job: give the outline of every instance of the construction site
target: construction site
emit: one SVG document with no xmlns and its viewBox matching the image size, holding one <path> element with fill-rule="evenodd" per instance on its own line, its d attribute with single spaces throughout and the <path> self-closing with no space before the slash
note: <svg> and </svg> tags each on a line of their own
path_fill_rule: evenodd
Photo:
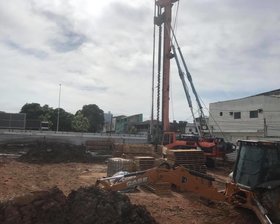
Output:
<svg viewBox="0 0 280 224">
<path fill-rule="evenodd" d="M 242 164 L 245 170 L 246 177 L 239 172 L 238 165 L 222 160 L 216 161 L 215 168 L 206 168 L 206 155 L 203 151 L 194 149 L 178 149 L 172 150 L 160 145 L 156 148 L 152 145 L 114 143 L 110 141 L 88 141 L 85 146 L 77 146 L 72 144 L 54 142 L 45 140 L 20 143 L 2 143 L 0 149 L 1 153 L 0 168 L 1 173 L 0 196 L 0 222 L 4 224 L 13 223 L 139 223 L 202 223 L 279 223 L 279 187 L 270 188 L 279 182 L 279 157 L 274 157 L 273 171 L 268 167 L 262 171 L 267 174 L 259 173 L 254 161 L 263 166 L 261 158 L 249 160 L 241 156 L 240 161 L 250 163 L 251 167 Z M 244 142 L 240 144 L 247 152 L 263 150 L 279 156 L 279 143 Z M 111 157 L 106 159 L 101 156 L 104 152 Z M 248 177 L 248 173 L 253 166 L 253 175 Z M 266 190 L 264 183 L 268 183 L 270 187 Z M 269 158 L 267 154 L 263 152 L 262 156 Z M 233 178 L 228 176 L 234 170 Z M 252 184 L 252 188 L 244 186 Z"/>
<path fill-rule="evenodd" d="M 0 215 L 0 223 L 6 224 L 11 223 L 122 223 L 223 223 L 259 223 L 255 214 L 249 210 L 236 208 L 232 205 L 224 202 L 212 202 L 191 191 L 182 191 L 174 189 L 167 180 L 157 181 L 149 183 L 140 183 L 139 179 L 133 188 L 123 187 L 118 194 L 117 190 L 104 189 L 96 184 L 97 180 L 110 176 L 119 171 L 130 173 L 135 171 L 140 172 L 159 166 L 165 160 L 160 156 L 159 149 L 156 154 L 153 145 L 126 145 L 97 141 L 90 141 L 86 147 L 78 147 L 73 145 L 50 142 L 38 142 L 30 144 L 1 144 L 1 158 L 0 163 L 1 179 L 0 190 L 1 194 Z M 209 173 L 222 181 L 226 181 L 232 169 L 233 164 L 221 163 L 214 169 L 206 170 L 205 161 L 201 160 L 200 152 L 192 151 L 188 159 L 184 157 L 182 149 L 172 155 L 167 155 L 167 159 L 170 163 L 179 162 L 183 166 L 203 174 Z M 94 152 L 102 150 L 111 154 L 112 158 L 105 161 L 86 152 Z M 215 187 L 222 189 L 222 184 L 218 183 Z"/>
<path fill-rule="evenodd" d="M 74 136 L 67 135 L 53 139 L 41 132 L 37 136 L 30 134 L 16 139 L 17 131 L 7 136 L 0 139 L 0 224 L 94 224 L 119 223 L 146 224 L 152 223 L 165 224 L 213 224 L 217 223 L 234 224 L 280 224 L 280 141 L 254 139 L 231 142 L 224 138 L 215 136 L 210 127 L 201 102 L 172 25 L 172 10 L 178 0 L 156 0 L 154 7 L 154 32 L 153 53 L 152 115 L 147 143 L 130 143 L 109 136 L 101 138 L 89 138 L 78 142 L 73 140 Z M 172 130 L 169 122 L 170 112 L 170 60 L 175 61 L 186 99 L 197 133 L 187 134 Z M 226 156 L 235 152 L 236 158 L 230 162 Z M 192 96 L 198 109 L 198 115 L 195 114 Z M 82 139 L 77 134 L 76 139 Z M 157 85 L 157 92 L 153 87 Z"/>
</svg>

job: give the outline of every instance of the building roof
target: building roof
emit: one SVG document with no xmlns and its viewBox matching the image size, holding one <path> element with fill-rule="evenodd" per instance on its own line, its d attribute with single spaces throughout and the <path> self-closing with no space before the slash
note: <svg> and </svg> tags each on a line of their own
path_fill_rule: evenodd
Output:
<svg viewBox="0 0 280 224">
<path fill-rule="evenodd" d="M 251 96 L 251 97 L 258 96 L 263 96 L 261 95 L 266 96 L 280 96 L 280 89 L 275 89 L 277 90 L 274 90 L 262 93 Z"/>
<path fill-rule="evenodd" d="M 274 90 L 266 92 L 261 93 L 254 95 L 249 96 L 240 98 L 227 100 L 221 101 L 210 103 L 211 104 L 219 103 L 223 102 L 238 101 L 236 100 L 246 99 L 251 97 L 262 96 L 267 96 L 276 97 L 280 98 L 280 89 L 275 89 L 277 90 Z"/>
</svg>

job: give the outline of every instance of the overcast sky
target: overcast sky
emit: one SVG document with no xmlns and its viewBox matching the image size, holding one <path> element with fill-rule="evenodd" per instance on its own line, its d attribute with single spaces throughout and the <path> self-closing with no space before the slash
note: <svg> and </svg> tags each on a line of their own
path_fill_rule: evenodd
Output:
<svg viewBox="0 0 280 224">
<path fill-rule="evenodd" d="M 111 111 L 114 115 L 131 115 L 143 112 L 144 119 L 149 119 L 151 110 L 153 13 L 154 1 L 149 0 L 10 0 L 0 0 L 0 111 L 11 112 L 19 112 L 24 103 L 40 103 L 42 106 L 46 104 L 54 108 L 58 108 L 59 84 L 61 84 L 61 107 L 73 114 L 85 104 L 96 104 L 105 112 Z M 212 102 L 234 99 L 280 88 L 279 82 L 280 68 L 280 0 L 183 0 L 179 3 L 176 34 L 199 95 L 207 107 Z M 185 96 L 177 72 L 174 61 L 172 61 L 171 86 L 170 120 L 191 120 Z M 175 15 L 177 5 L 173 6 Z"/>
</svg>

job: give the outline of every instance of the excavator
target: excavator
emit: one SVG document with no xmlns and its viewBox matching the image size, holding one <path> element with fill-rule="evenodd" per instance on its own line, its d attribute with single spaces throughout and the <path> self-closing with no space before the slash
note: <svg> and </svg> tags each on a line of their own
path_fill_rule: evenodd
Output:
<svg viewBox="0 0 280 224">
<path fill-rule="evenodd" d="M 179 0 L 157 0 L 155 3 L 155 11 L 154 24 L 159 27 L 158 46 L 158 85 L 157 107 L 158 112 L 157 123 L 159 123 L 159 104 L 160 106 L 159 97 L 160 92 L 159 90 L 160 86 L 161 64 L 162 62 L 162 130 L 159 132 L 159 125 L 157 125 L 157 136 L 162 131 L 162 138 L 158 136 L 154 139 L 162 139 L 162 144 L 169 149 L 189 149 L 198 148 L 205 152 L 205 154 L 208 164 L 214 165 L 215 158 L 224 158 L 226 154 L 233 152 L 235 149 L 235 145 L 229 142 L 225 142 L 223 138 L 218 138 L 214 136 L 208 124 L 206 116 L 204 115 L 203 108 L 198 95 L 191 76 L 180 48 L 174 31 L 171 24 L 173 4 Z M 173 57 L 175 60 L 180 78 L 194 122 L 198 135 L 189 136 L 187 139 L 182 138 L 178 133 L 171 131 L 169 121 L 169 115 L 170 67 L 170 62 Z M 196 101 L 198 107 L 199 117 L 195 117 L 194 111 L 190 94 L 186 79 L 188 80 Z M 162 36 L 162 26 L 163 28 L 163 39 Z M 178 55 L 177 53 L 176 46 L 178 50 Z M 184 71 L 183 70 L 181 64 L 183 65 Z M 154 41 L 154 47 L 155 45 L 155 39 Z"/>
<path fill-rule="evenodd" d="M 216 179 L 210 175 L 191 170 L 181 166 L 170 166 L 166 162 L 157 167 L 143 171 L 102 178 L 97 180 L 95 185 L 106 190 L 115 191 L 123 191 L 143 185 L 155 184 L 161 182 L 168 182 L 172 187 L 181 192 L 193 192 L 204 198 L 214 201 L 224 202 L 235 206 L 249 209 L 254 212 L 262 224 L 275 224 L 280 223 L 280 142 L 256 141 L 247 141 L 238 141 L 239 148 L 236 161 L 234 166 L 233 171 L 230 175 L 230 181 L 224 182 L 224 190 L 218 190 L 215 186 Z"/>
</svg>

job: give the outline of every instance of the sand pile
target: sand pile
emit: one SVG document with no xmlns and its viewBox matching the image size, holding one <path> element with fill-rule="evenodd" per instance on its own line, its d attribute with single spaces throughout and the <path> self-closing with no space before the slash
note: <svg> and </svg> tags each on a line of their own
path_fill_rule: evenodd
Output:
<svg viewBox="0 0 280 224">
<path fill-rule="evenodd" d="M 132 205 L 128 197 L 116 192 L 107 192 L 94 187 L 89 187 L 87 188 L 81 188 L 76 191 L 72 191 L 67 197 L 57 188 L 53 188 L 47 191 L 35 192 L 7 202 L 0 203 L 0 223 L 5 224 L 94 224 L 119 224 L 123 223 L 142 224 L 153 224 L 157 222 L 154 219 L 146 209 L 142 206 Z"/>
</svg>

